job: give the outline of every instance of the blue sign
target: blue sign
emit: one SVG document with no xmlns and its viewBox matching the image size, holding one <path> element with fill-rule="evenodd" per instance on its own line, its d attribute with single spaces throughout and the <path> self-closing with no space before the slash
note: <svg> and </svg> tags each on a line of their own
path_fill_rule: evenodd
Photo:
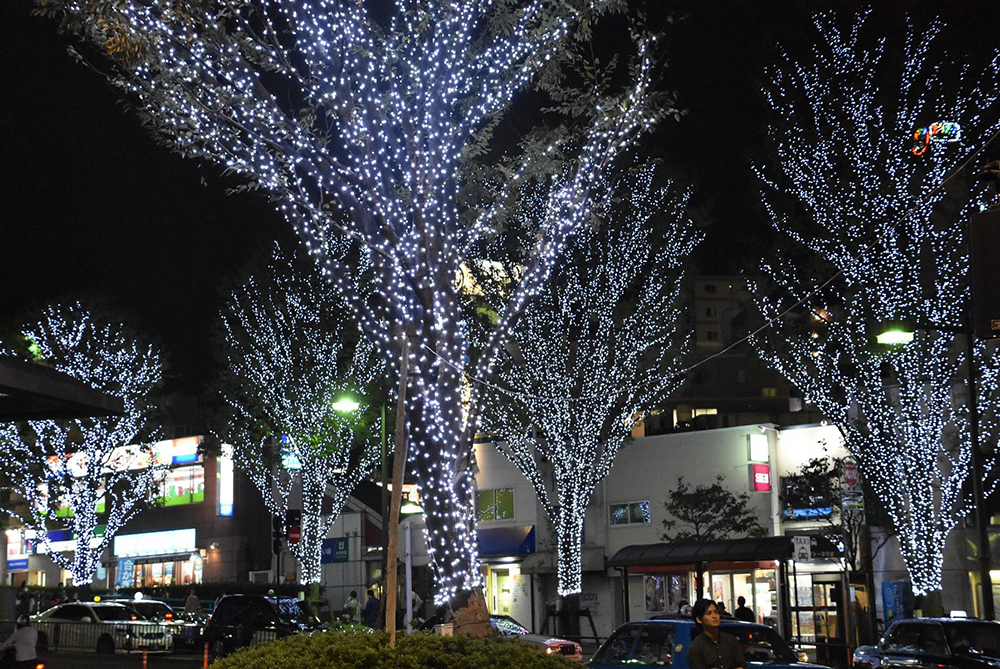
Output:
<svg viewBox="0 0 1000 669">
<path fill-rule="evenodd" d="M 15 559 L 7 561 L 7 568 L 6 566 L 8 572 L 17 571 L 26 571 L 28 568 L 28 564 L 29 558 L 25 557 L 23 558 Z"/>
<path fill-rule="evenodd" d="M 321 563 L 336 563 L 349 561 L 348 542 L 348 538 L 334 538 L 332 539 L 324 539 L 322 545 L 322 550 Z"/>
<path fill-rule="evenodd" d="M 117 562 L 116 585 L 120 588 L 132 587 L 134 583 L 134 571 L 135 559 L 127 557 L 125 558 L 120 558 Z"/>
<path fill-rule="evenodd" d="M 908 605 L 909 600 L 910 584 L 907 582 L 882 582 L 882 589 L 883 605 L 885 625 L 886 629 L 892 622 L 913 616 Z"/>
</svg>

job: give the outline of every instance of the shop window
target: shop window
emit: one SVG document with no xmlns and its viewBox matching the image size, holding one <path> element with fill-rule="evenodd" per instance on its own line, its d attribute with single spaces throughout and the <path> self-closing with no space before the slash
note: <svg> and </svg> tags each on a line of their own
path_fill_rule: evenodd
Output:
<svg viewBox="0 0 1000 669">
<path fill-rule="evenodd" d="M 477 517 L 479 521 L 509 520 L 514 518 L 514 491 L 512 487 L 488 490 L 481 490 L 477 492 Z"/>
<path fill-rule="evenodd" d="M 178 467 L 164 472 L 158 482 L 157 496 L 161 506 L 175 506 L 203 502 L 204 500 L 205 486 L 204 465 L 199 464 L 190 466 Z"/>
<path fill-rule="evenodd" d="M 614 504 L 610 506 L 610 525 L 638 524 L 647 524 L 651 522 L 649 506 L 649 501 L 641 501 L 637 502 Z"/>
</svg>

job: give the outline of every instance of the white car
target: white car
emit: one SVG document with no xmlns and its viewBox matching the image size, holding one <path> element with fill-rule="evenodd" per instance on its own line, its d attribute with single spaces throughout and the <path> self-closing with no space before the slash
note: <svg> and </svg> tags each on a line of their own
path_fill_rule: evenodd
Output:
<svg viewBox="0 0 1000 669">
<path fill-rule="evenodd" d="M 172 632 L 155 622 L 149 621 L 131 607 L 112 602 L 67 602 L 53 607 L 31 618 L 38 632 L 38 647 L 43 650 L 72 649 L 94 650 L 99 653 L 109 653 L 133 651 L 170 651 L 173 645 Z"/>
</svg>

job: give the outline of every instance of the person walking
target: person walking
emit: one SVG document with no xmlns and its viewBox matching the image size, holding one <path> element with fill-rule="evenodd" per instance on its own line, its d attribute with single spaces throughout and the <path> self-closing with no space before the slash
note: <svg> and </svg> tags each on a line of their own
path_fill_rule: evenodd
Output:
<svg viewBox="0 0 1000 669">
<path fill-rule="evenodd" d="M 201 610 L 201 606 L 200 599 L 196 596 L 196 591 L 192 588 L 189 592 L 189 594 L 186 599 L 183 614 L 186 616 L 193 616 L 198 614 Z"/>
<path fill-rule="evenodd" d="M 690 643 L 687 654 L 687 661 L 690 669 L 745 669 L 746 663 L 743 649 L 738 639 L 734 636 L 720 630 L 721 617 L 717 605 L 709 599 L 699 599 L 692 609 L 696 621 L 701 627 L 701 633 Z"/>
<path fill-rule="evenodd" d="M 28 669 L 36 663 L 37 657 L 36 648 L 38 640 L 38 633 L 31 625 L 27 615 L 21 615 L 17 620 L 14 632 L 0 647 L 0 657 L 8 648 L 13 648 L 15 652 L 15 669 Z"/>
<path fill-rule="evenodd" d="M 746 606 L 746 600 L 744 596 L 739 596 L 737 599 L 738 606 L 733 614 L 736 619 L 752 623 L 756 622 L 756 617 L 752 609 Z"/>
<path fill-rule="evenodd" d="M 344 608 L 349 623 L 361 623 L 361 608 L 359 600 L 357 598 L 357 592 L 352 590 L 347 600 L 345 601 Z"/>
<path fill-rule="evenodd" d="M 28 589 L 27 583 L 22 583 L 17 590 L 16 599 L 15 611 L 18 616 L 27 616 L 31 614 L 33 606 L 32 595 Z"/>
<path fill-rule="evenodd" d="M 364 624 L 373 628 L 376 626 L 378 617 L 378 611 L 380 603 L 375 594 L 374 590 L 370 589 L 367 593 L 368 598 L 365 605 L 364 614 Z"/>
</svg>

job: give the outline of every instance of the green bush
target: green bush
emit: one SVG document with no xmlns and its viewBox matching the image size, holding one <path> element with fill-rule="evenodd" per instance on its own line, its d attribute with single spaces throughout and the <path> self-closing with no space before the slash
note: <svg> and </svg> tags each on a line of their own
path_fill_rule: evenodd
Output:
<svg viewBox="0 0 1000 669">
<path fill-rule="evenodd" d="M 389 649 L 388 636 L 384 632 L 369 633 L 323 632 L 311 636 L 299 635 L 241 650 L 212 664 L 212 669 L 568 669 L 581 666 L 558 655 L 547 655 L 530 645 L 512 639 L 492 637 L 476 639 L 461 635 L 446 637 L 420 632 L 408 636 L 404 634 L 397 635 L 396 649 Z"/>
</svg>

